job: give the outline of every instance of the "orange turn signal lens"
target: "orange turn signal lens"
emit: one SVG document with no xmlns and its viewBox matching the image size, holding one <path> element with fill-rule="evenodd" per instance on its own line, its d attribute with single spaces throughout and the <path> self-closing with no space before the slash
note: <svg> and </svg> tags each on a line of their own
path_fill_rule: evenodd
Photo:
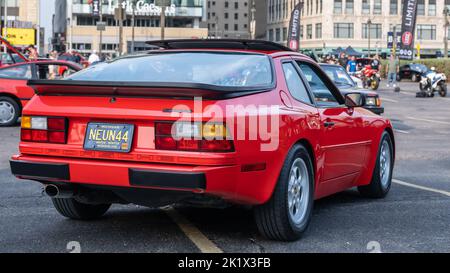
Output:
<svg viewBox="0 0 450 273">
<path fill-rule="evenodd" d="M 27 116 L 22 116 L 21 121 L 21 128 L 28 129 L 32 128 L 31 127 L 31 117 Z"/>
</svg>

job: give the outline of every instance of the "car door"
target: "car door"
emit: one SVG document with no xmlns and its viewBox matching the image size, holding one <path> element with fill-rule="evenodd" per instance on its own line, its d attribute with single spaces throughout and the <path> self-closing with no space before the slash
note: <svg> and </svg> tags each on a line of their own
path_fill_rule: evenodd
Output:
<svg viewBox="0 0 450 273">
<path fill-rule="evenodd" d="M 339 180 L 347 186 L 354 182 L 354 180 L 362 170 L 365 165 L 366 155 L 370 146 L 369 136 L 364 129 L 365 125 L 364 118 L 359 112 L 345 106 L 343 99 L 338 90 L 327 76 L 317 65 L 304 61 L 296 60 L 297 65 L 302 72 L 308 83 L 315 100 L 315 104 L 319 111 L 321 126 L 320 143 L 323 163 L 320 177 L 320 182 L 326 182 Z"/>
<path fill-rule="evenodd" d="M 24 63 L 24 64 L 8 66 L 0 69 L 0 79 L 1 83 L 0 88 L 0 92 L 10 93 L 15 96 L 22 101 L 23 106 L 34 94 L 34 91 L 31 87 L 27 86 L 27 81 L 32 78 L 34 73 L 34 69 L 33 65 L 28 63 Z"/>
</svg>

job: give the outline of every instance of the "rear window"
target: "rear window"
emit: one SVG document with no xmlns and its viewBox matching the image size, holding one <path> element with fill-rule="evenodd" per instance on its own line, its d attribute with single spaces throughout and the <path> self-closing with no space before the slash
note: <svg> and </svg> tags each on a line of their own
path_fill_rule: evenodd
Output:
<svg viewBox="0 0 450 273">
<path fill-rule="evenodd" d="M 196 83 L 227 87 L 262 87 L 271 85 L 273 81 L 272 69 L 270 60 L 268 56 L 260 54 L 201 52 L 172 52 L 170 53 L 151 53 L 147 56 L 136 56 L 121 58 L 110 62 L 97 64 L 73 75 L 67 78 L 69 80 L 86 81 L 121 82 L 178 83 Z"/>
</svg>

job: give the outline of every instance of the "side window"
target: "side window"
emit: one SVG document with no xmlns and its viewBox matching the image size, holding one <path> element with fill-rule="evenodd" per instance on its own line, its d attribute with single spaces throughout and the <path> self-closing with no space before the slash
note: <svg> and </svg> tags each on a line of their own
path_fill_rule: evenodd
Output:
<svg viewBox="0 0 450 273">
<path fill-rule="evenodd" d="M 18 65 L 20 66 L 7 67 L 3 69 L 0 69 L 0 77 L 8 78 L 23 79 L 31 79 L 32 74 L 31 71 L 31 66 L 29 65 Z"/>
<path fill-rule="evenodd" d="M 44 64 L 40 64 L 36 66 L 37 68 L 37 75 L 38 79 L 47 80 L 45 79 L 50 79 L 50 74 L 49 65 Z"/>
<path fill-rule="evenodd" d="M 292 96 L 296 99 L 302 102 L 309 103 L 307 104 L 312 104 L 311 98 L 309 96 L 305 86 L 299 74 L 294 66 L 294 64 L 289 62 L 290 63 L 284 63 L 283 66 L 284 74 L 288 88 Z"/>
<path fill-rule="evenodd" d="M 339 104 L 336 98 L 328 88 L 321 78 L 314 70 L 309 64 L 296 61 L 302 71 L 310 86 L 314 96 L 314 98 L 318 106 L 330 107 L 331 106 L 338 106 Z"/>
<path fill-rule="evenodd" d="M 48 64 L 41 64 L 37 65 L 37 75 L 38 79 L 51 80 L 58 79 L 62 79 L 76 72 L 74 69 L 68 66 L 63 66 Z"/>
</svg>

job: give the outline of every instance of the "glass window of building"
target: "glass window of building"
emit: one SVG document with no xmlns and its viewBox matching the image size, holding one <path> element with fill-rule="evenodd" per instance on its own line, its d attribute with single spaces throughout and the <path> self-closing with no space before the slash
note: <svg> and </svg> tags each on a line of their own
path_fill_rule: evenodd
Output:
<svg viewBox="0 0 450 273">
<path fill-rule="evenodd" d="M 346 0 L 345 9 L 345 13 L 348 14 L 353 14 L 354 12 L 354 0 Z"/>
<path fill-rule="evenodd" d="M 281 32 L 280 28 L 277 28 L 276 31 L 276 35 L 275 33 L 276 39 L 277 42 L 281 41 Z"/>
<path fill-rule="evenodd" d="M 270 29 L 268 32 L 268 40 L 270 41 L 274 41 L 274 34 L 273 29 Z"/>
<path fill-rule="evenodd" d="M 363 24 L 362 25 L 362 38 L 364 39 L 368 39 L 369 35 L 368 36 L 370 30 L 370 33 L 370 38 L 373 39 L 381 39 L 382 37 L 382 25 L 380 24 L 371 24 L 368 26 L 369 25 L 365 23 Z M 370 29 L 369 31 L 369 27 Z"/>
<path fill-rule="evenodd" d="M 354 28 L 353 23 L 334 23 L 334 38 L 353 38 L 354 36 Z"/>
<path fill-rule="evenodd" d="M 307 27 L 307 34 L 306 39 L 312 39 L 312 24 L 308 24 Z"/>
<path fill-rule="evenodd" d="M 398 13 L 398 0 L 390 0 L 390 15 L 397 15 Z"/>
<path fill-rule="evenodd" d="M 362 0 L 362 14 L 370 14 L 370 1 L 368 0 Z"/>
<path fill-rule="evenodd" d="M 342 0 L 334 0 L 334 14 L 342 14 Z"/>
<path fill-rule="evenodd" d="M 374 0 L 374 5 L 373 14 L 374 14 L 378 15 L 382 13 L 382 0 Z"/>
<path fill-rule="evenodd" d="M 321 39 L 322 37 L 322 25 L 321 23 L 317 23 L 315 26 L 315 35 L 316 39 Z"/>
<path fill-rule="evenodd" d="M 418 25 L 417 28 L 417 36 L 418 40 L 436 40 L 436 25 Z"/>
<path fill-rule="evenodd" d="M 417 7 L 417 15 L 425 15 L 425 0 L 418 0 Z"/>
<path fill-rule="evenodd" d="M 436 16 L 436 0 L 429 0 L 428 11 L 428 16 Z"/>
<path fill-rule="evenodd" d="M 283 30 L 283 41 L 286 41 L 287 39 L 287 34 L 288 30 L 287 27 L 284 27 Z"/>
</svg>

